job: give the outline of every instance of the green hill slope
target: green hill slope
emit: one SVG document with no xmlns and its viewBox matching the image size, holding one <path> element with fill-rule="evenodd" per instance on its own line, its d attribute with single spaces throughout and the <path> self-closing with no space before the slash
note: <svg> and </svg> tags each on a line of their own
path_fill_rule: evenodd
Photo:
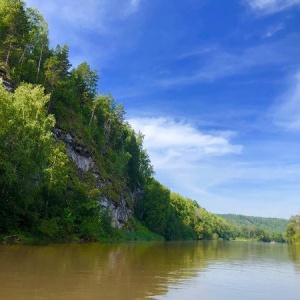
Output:
<svg viewBox="0 0 300 300">
<path fill-rule="evenodd" d="M 287 219 L 275 218 L 256 217 L 250 216 L 239 215 L 231 214 L 220 214 L 218 215 L 225 219 L 231 223 L 236 225 L 240 227 L 257 228 L 262 229 L 269 233 L 283 233 L 285 232 L 288 221 Z"/>
</svg>

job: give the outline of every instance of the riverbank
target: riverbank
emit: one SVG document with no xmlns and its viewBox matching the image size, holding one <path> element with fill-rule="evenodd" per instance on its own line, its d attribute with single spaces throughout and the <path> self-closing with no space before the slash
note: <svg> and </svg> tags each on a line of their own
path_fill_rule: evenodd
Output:
<svg viewBox="0 0 300 300">
<path fill-rule="evenodd" d="M 129 242 L 140 242 L 165 241 L 165 238 L 163 236 L 156 234 L 152 232 L 141 224 L 137 223 L 138 224 L 134 224 L 134 229 L 125 230 L 115 229 L 108 235 L 100 235 L 93 239 L 89 239 L 75 235 L 71 235 L 66 237 L 56 238 L 51 238 L 46 236 L 36 235 L 26 232 L 12 232 L 8 234 L 0 234 L 0 244 L 10 244 L 33 245 L 52 244 L 75 243 L 88 243 L 93 242 L 106 243 Z"/>
</svg>

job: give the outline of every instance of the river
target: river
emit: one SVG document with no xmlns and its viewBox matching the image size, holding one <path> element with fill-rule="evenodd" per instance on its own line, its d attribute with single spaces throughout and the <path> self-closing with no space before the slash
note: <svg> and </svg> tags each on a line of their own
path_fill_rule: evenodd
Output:
<svg viewBox="0 0 300 300">
<path fill-rule="evenodd" d="M 0 245 L 0 299 L 8 300 L 13 299 L 21 300 L 48 299 L 80 300 L 99 299 L 107 300 L 162 299 L 182 300 L 199 299 L 203 300 L 228 299 L 280 299 L 289 300 L 300 299 L 300 247 L 283 244 L 277 244 L 238 242 L 207 241 L 201 242 L 142 243 L 120 244 L 70 244 L 39 246 Z"/>
</svg>

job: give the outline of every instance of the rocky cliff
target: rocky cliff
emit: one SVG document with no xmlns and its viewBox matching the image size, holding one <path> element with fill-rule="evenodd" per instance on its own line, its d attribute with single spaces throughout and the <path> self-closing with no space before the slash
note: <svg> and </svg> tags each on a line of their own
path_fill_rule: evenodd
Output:
<svg viewBox="0 0 300 300">
<path fill-rule="evenodd" d="M 85 172 L 91 171 L 94 177 L 96 183 L 94 187 L 100 190 L 107 186 L 111 184 L 108 180 L 104 181 L 101 178 L 91 152 L 83 145 L 80 145 L 72 135 L 64 131 L 63 129 L 57 127 L 53 129 L 53 132 L 55 139 L 60 140 L 64 142 L 66 146 L 66 151 L 68 155 L 75 164 L 80 171 Z M 102 195 L 98 197 L 99 201 L 99 205 L 109 210 L 112 217 L 112 226 L 115 228 L 122 228 L 133 214 L 132 208 L 127 203 L 125 195 L 122 192 L 121 199 L 118 203 L 111 200 L 108 195 Z M 141 198 L 142 192 L 139 188 L 130 194 L 131 200 L 132 204 L 140 198 Z"/>
<path fill-rule="evenodd" d="M 79 144 L 73 136 L 69 133 L 60 128 L 57 127 L 53 128 L 54 139 L 63 141 L 66 147 L 67 154 L 75 164 L 79 171 L 86 173 L 86 172 L 90 171 L 95 179 L 95 188 L 100 190 L 112 184 L 110 181 L 106 180 L 105 181 L 101 180 L 101 175 L 97 169 L 96 163 L 93 159 L 92 153 L 83 145 Z M 102 194 L 98 197 L 99 201 L 99 205 L 109 210 L 112 218 L 112 226 L 115 228 L 122 228 L 133 214 L 132 207 L 129 206 L 124 193 L 121 193 L 119 202 L 112 201 L 108 195 Z M 7 76 L 6 71 L 2 68 L 0 68 L 0 78 L 4 87 L 10 92 L 14 92 L 15 87 L 12 81 Z M 139 188 L 130 193 L 130 202 L 133 203 L 141 198 L 142 192 Z"/>
</svg>

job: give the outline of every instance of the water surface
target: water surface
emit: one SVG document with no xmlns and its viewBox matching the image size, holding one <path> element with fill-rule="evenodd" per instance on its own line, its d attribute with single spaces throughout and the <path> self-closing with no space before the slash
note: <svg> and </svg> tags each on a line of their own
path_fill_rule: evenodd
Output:
<svg viewBox="0 0 300 300">
<path fill-rule="evenodd" d="M 238 242 L 203 242 L 128 244 L 94 244 L 35 246 L 0 246 L 0 299 L 106 299 L 120 299 L 124 300 L 141 299 L 205 299 L 209 300 L 220 299 L 300 299 L 300 247 L 283 244 L 273 244 Z"/>
</svg>

